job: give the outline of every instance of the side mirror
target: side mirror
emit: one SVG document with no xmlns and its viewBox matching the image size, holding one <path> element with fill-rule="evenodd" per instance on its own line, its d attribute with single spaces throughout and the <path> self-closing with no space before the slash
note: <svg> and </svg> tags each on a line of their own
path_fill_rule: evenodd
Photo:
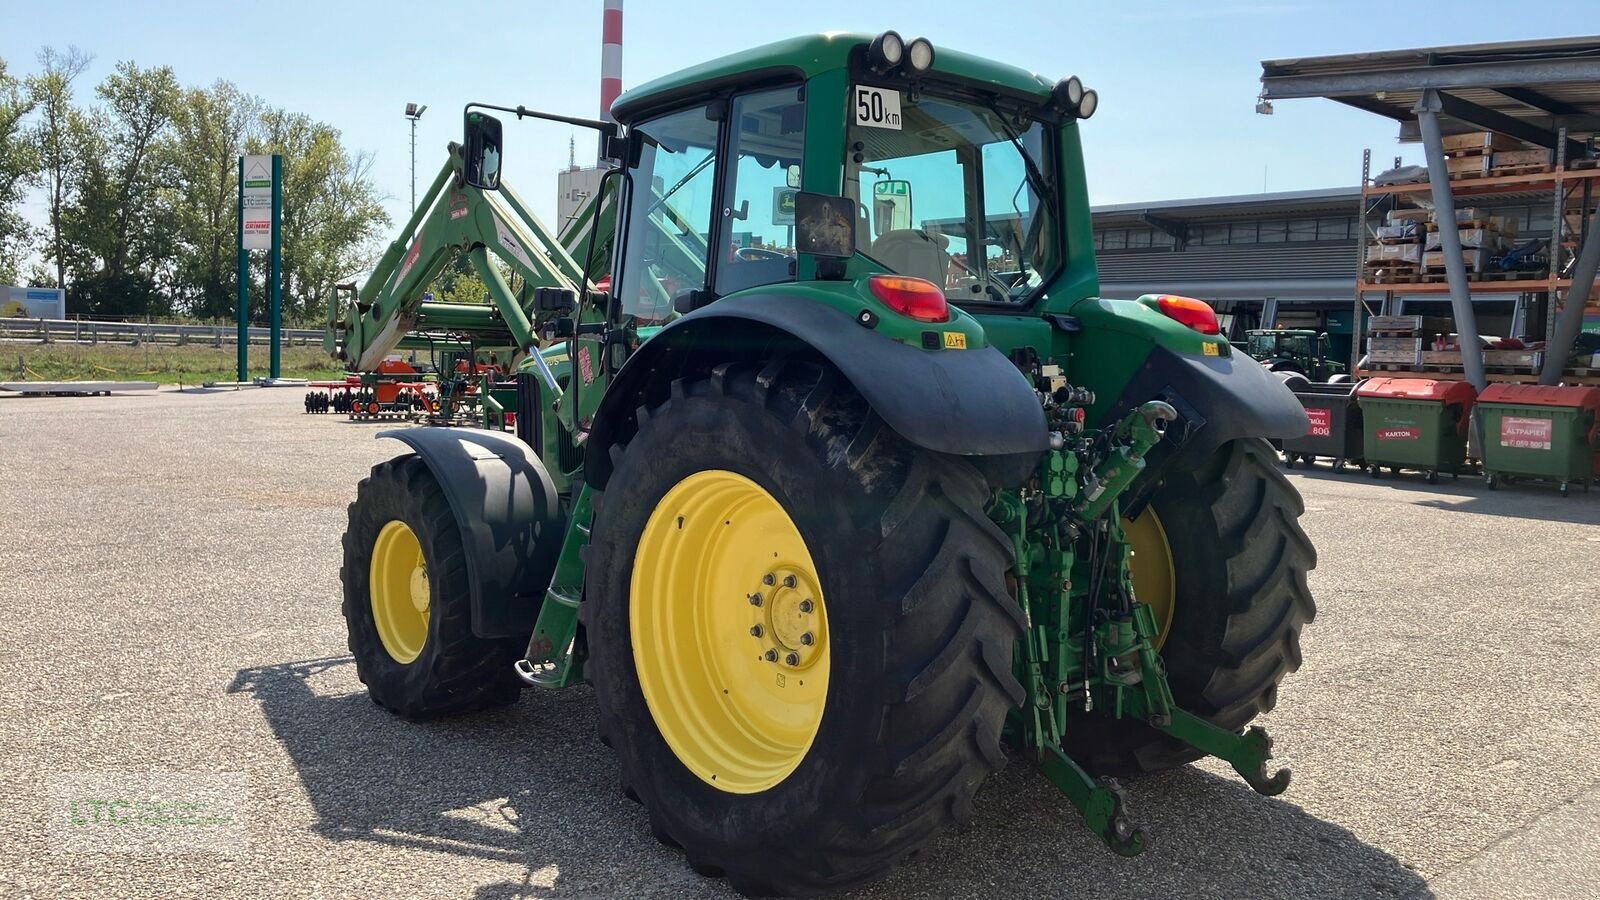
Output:
<svg viewBox="0 0 1600 900">
<path fill-rule="evenodd" d="M 477 111 L 469 111 L 465 117 L 463 155 L 466 183 L 484 190 L 497 190 L 499 183 L 502 158 L 502 126 L 499 120 Z"/>
<path fill-rule="evenodd" d="M 799 188 L 801 184 L 801 167 L 797 164 L 790 164 L 786 170 L 786 186 L 790 188 Z"/>
<path fill-rule="evenodd" d="M 856 243 L 855 230 L 857 215 L 855 202 L 845 197 L 800 191 L 795 196 L 795 238 L 797 251 L 828 258 L 845 259 L 854 255 Z"/>
</svg>

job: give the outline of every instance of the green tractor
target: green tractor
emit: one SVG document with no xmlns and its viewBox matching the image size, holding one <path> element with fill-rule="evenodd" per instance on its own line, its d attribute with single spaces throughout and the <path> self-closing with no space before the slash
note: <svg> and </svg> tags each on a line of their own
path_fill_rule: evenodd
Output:
<svg viewBox="0 0 1600 900">
<path fill-rule="evenodd" d="M 974 792 L 1013 755 L 1038 765 L 1114 852 L 1132 856 L 1145 846 L 1115 779 L 1219 756 L 1264 795 L 1285 789 L 1288 771 L 1268 772 L 1272 741 L 1250 720 L 1274 707 L 1281 679 L 1300 665 L 1299 632 L 1315 615 L 1306 579 L 1316 554 L 1298 523 L 1303 501 L 1277 470 L 1268 440 L 1306 432 L 1303 408 L 1261 365 L 1230 347 L 1206 303 L 1170 295 L 1099 299 L 1079 129 L 1099 100 L 1074 77 L 1059 81 L 889 33 L 804 36 L 702 64 L 623 94 L 610 124 L 474 103 L 466 112 L 464 140 L 356 303 L 332 313 L 328 345 L 356 365 L 428 332 L 516 348 L 515 429 L 417 428 L 387 433 L 412 451 L 375 467 L 349 509 L 342 574 L 350 650 L 373 701 L 417 720 L 515 702 L 521 690 L 593 685 L 601 740 L 617 754 L 622 794 L 645 805 L 654 836 L 744 893 L 808 895 L 872 881 L 974 813 Z M 596 127 L 611 159 L 586 243 L 550 233 L 500 180 L 503 129 L 488 109 Z M 489 307 L 423 302 L 428 278 L 465 252 L 491 288 Z"/>
<path fill-rule="evenodd" d="M 1314 382 L 1348 381 L 1348 371 L 1345 365 L 1328 358 L 1329 336 L 1310 329 L 1280 329 L 1254 329 L 1247 332 L 1246 350 L 1249 355 L 1263 364 L 1269 371 L 1281 373 L 1299 373 Z"/>
</svg>

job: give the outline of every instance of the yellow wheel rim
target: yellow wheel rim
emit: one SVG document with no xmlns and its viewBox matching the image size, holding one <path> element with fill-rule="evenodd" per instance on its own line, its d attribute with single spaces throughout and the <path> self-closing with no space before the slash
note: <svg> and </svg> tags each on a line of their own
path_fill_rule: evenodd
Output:
<svg viewBox="0 0 1600 900">
<path fill-rule="evenodd" d="M 431 596 L 425 561 L 419 541 L 409 526 L 401 520 L 391 520 L 382 527 L 374 543 L 369 572 L 369 589 L 375 626 L 384 648 L 397 663 L 406 664 L 413 662 L 421 653 L 427 637 Z"/>
<path fill-rule="evenodd" d="M 1136 519 L 1123 519 L 1121 524 L 1128 544 L 1134 554 L 1131 563 L 1131 575 L 1135 594 L 1139 600 L 1152 607 L 1158 630 L 1155 646 L 1159 651 L 1168 636 L 1175 608 L 1175 575 L 1171 551 L 1165 529 L 1153 507 L 1147 506 Z"/>
<path fill-rule="evenodd" d="M 682 480 L 661 499 L 640 536 L 631 581 L 630 621 L 633 658 L 646 703 L 661 734 L 680 762 L 705 782 L 728 793 L 753 794 L 773 787 L 794 772 L 809 751 L 823 718 L 829 679 L 830 656 L 824 599 L 816 569 L 798 528 L 778 501 L 754 481 L 728 470 L 704 470 Z"/>
</svg>

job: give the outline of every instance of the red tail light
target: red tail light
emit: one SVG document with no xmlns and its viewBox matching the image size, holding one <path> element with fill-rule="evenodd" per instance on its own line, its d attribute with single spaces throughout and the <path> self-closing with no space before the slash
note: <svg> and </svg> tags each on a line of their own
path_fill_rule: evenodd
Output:
<svg viewBox="0 0 1600 900">
<path fill-rule="evenodd" d="M 939 323 L 948 321 L 950 317 L 949 309 L 944 292 L 934 283 L 920 278 L 892 275 L 875 275 L 869 278 L 869 286 L 872 292 L 891 309 L 906 317 L 920 322 Z"/>
<path fill-rule="evenodd" d="M 1202 334 L 1216 335 L 1221 332 L 1215 311 L 1205 302 L 1197 299 L 1175 295 L 1159 295 L 1157 299 L 1157 304 L 1161 312 L 1176 321 Z"/>
</svg>

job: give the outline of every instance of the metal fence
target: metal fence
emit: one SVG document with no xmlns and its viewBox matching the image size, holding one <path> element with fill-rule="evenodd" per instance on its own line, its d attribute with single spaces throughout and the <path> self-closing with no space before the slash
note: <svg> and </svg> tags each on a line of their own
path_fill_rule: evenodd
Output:
<svg viewBox="0 0 1600 900">
<path fill-rule="evenodd" d="M 229 346 L 237 344 L 237 328 L 233 325 L 193 325 L 83 320 L 0 318 L 0 342 L 88 344 L 109 343 L 131 345 L 147 344 L 216 346 Z M 324 332 L 316 329 L 281 329 L 282 346 L 306 346 L 320 344 Z M 270 329 L 266 327 L 249 327 L 248 343 L 267 345 L 270 339 Z"/>
</svg>

